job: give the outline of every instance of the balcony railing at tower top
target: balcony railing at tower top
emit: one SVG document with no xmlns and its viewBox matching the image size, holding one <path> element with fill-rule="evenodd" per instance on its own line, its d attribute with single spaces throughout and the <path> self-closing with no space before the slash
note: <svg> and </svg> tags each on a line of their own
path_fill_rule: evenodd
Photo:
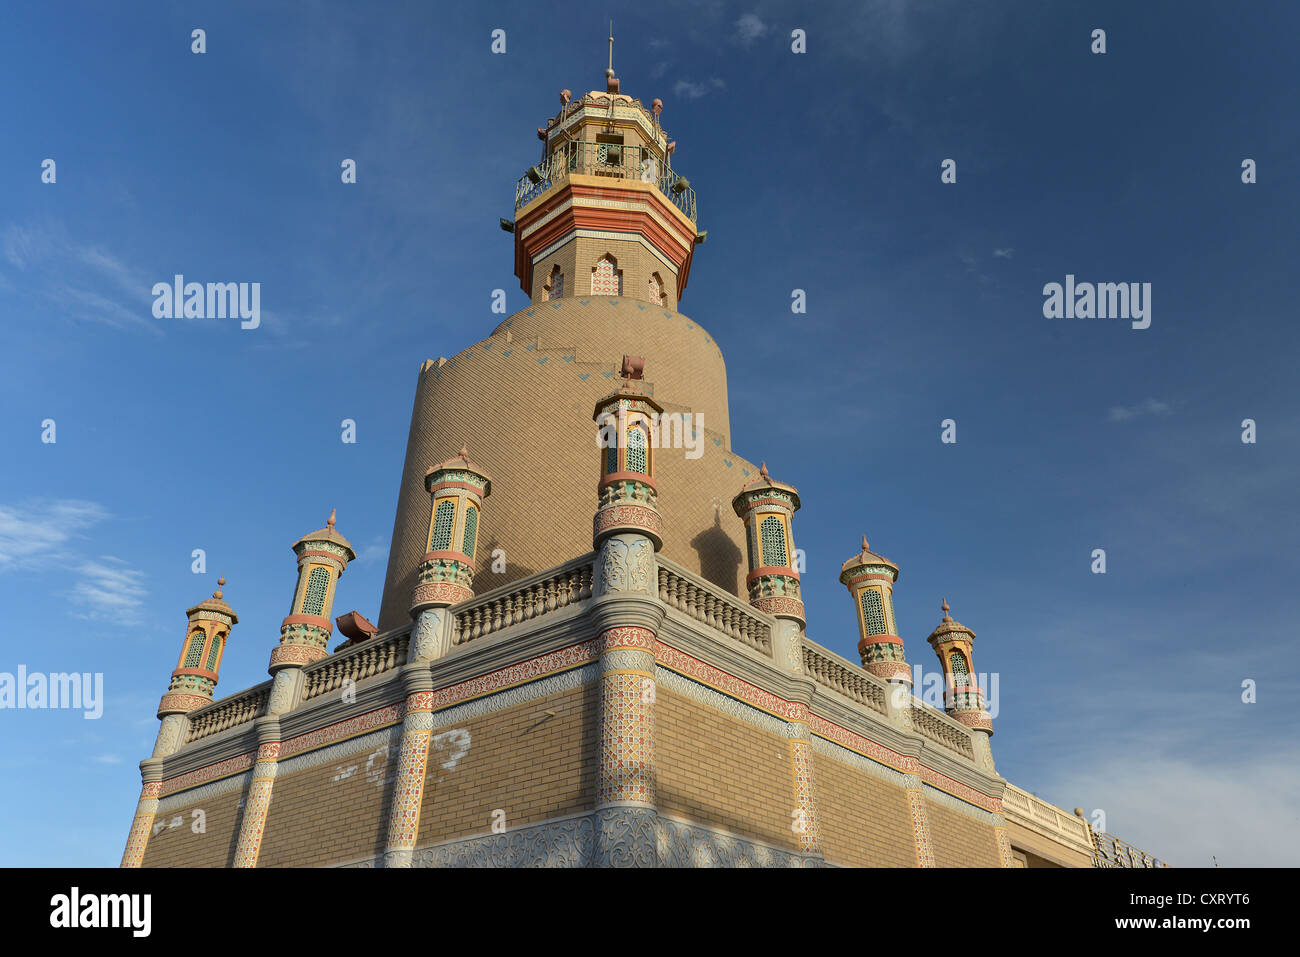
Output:
<svg viewBox="0 0 1300 957">
<path fill-rule="evenodd" d="M 695 194 L 687 180 L 664 165 L 651 148 L 616 144 L 576 141 L 558 150 L 539 166 L 532 167 L 517 181 L 515 205 L 516 212 L 538 196 L 567 178 L 570 173 L 636 180 L 654 184 L 664 196 L 694 223 L 697 219 Z"/>
</svg>

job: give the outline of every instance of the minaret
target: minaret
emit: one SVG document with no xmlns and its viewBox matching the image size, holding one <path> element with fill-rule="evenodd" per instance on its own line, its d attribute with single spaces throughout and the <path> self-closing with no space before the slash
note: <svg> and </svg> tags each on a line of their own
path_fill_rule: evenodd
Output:
<svg viewBox="0 0 1300 957">
<path fill-rule="evenodd" d="M 686 286 L 695 245 L 705 240 L 697 228 L 695 195 L 688 181 L 670 168 L 675 146 L 660 125 L 662 102 L 655 98 L 648 109 L 639 100 L 622 93 L 612 65 L 612 26 L 604 88 L 575 98 L 568 89 L 560 92 L 561 110 L 536 131 L 543 143 L 541 160 L 516 183 L 515 221 L 501 221 L 515 236 L 515 272 L 534 305 L 563 297 L 626 297 L 674 310 Z"/>
<path fill-rule="evenodd" d="M 904 644 L 899 636 L 892 601 L 892 590 L 898 576 L 899 567 L 888 559 L 871 552 L 864 535 L 861 553 L 843 563 L 840 578 L 852 594 L 857 614 L 860 637 L 858 647 L 863 669 L 887 681 L 910 688 L 912 684 L 911 672 L 905 659 Z"/>
<path fill-rule="evenodd" d="M 790 623 L 790 629 L 779 629 L 786 648 L 778 650 L 777 660 L 785 663 L 796 673 L 802 673 L 801 635 L 806 625 L 805 610 L 801 599 L 800 576 L 795 567 L 795 551 L 792 532 L 792 517 L 801 504 L 795 487 L 771 479 L 764 461 L 757 476 L 744 485 L 732 502 L 733 508 L 745 525 L 749 571 L 746 582 L 750 604 L 758 610 Z"/>
<path fill-rule="evenodd" d="M 598 507 L 593 522 L 594 567 L 593 598 L 589 614 L 598 638 L 600 703 L 599 763 L 595 791 L 596 839 L 595 866 L 653 865 L 656 858 L 655 712 L 657 639 L 665 612 L 658 595 L 658 576 L 655 553 L 663 545 L 654 476 L 661 407 L 635 383 L 642 378 L 644 361 L 639 357 L 623 356 L 621 388 L 595 404 L 599 464 Z"/>
<path fill-rule="evenodd" d="M 431 500 L 426 552 L 420 560 L 409 614 L 415 619 L 407 662 L 402 671 L 404 698 L 403 729 L 385 846 L 384 867 L 410 867 L 418 833 L 433 723 L 431 662 L 450 653 L 454 618 L 449 607 L 471 598 L 477 546 L 481 536 L 481 516 L 484 500 L 491 493 L 491 478 L 471 460 L 463 443 L 458 456 L 430 467 L 424 481 Z"/>
<path fill-rule="evenodd" d="M 141 866 L 158 806 L 162 779 L 163 759 L 177 751 L 184 741 L 189 729 L 188 713 L 212 702 L 213 691 L 219 679 L 219 670 L 226 640 L 238 620 L 234 611 L 223 599 L 222 589 L 226 582 L 222 575 L 212 597 L 188 609 L 186 635 L 176 669 L 172 673 L 167 692 L 162 697 L 157 711 L 161 723 L 152 756 L 141 763 L 142 790 L 121 864 L 125 868 L 136 868 Z"/>
<path fill-rule="evenodd" d="M 596 403 L 594 418 L 599 425 L 597 440 L 601 450 L 598 506 L 593 525 L 593 547 L 598 549 L 607 537 L 630 533 L 648 538 L 656 551 L 662 546 L 661 517 L 657 508 L 657 490 L 654 480 L 655 460 L 658 449 L 658 430 L 663 408 L 633 382 L 643 380 L 644 361 L 642 357 L 624 355 L 621 373 L 624 381 L 618 390 Z"/>
<path fill-rule="evenodd" d="M 941 605 L 944 618 L 927 640 L 938 656 L 944 675 L 944 703 L 946 713 L 961 723 L 988 736 L 993 734 L 992 719 L 985 707 L 982 693 L 978 685 L 973 668 L 972 646 L 975 633 L 949 616 L 949 608 L 945 598 Z"/>
<path fill-rule="evenodd" d="M 333 628 L 331 615 L 336 586 L 348 563 L 357 557 L 346 538 L 335 529 L 336 513 L 334 509 L 325 527 L 306 535 L 292 546 L 298 561 L 298 578 L 290 613 L 282 620 L 280 645 L 273 651 L 268 669 L 273 676 L 285 666 L 302 666 L 328 656 L 327 647 Z"/>
<path fill-rule="evenodd" d="M 164 722 L 159 734 L 160 744 L 166 739 L 171 716 L 181 716 L 212 702 L 212 693 L 219 679 L 219 669 L 225 642 L 231 629 L 238 620 L 233 610 L 223 599 L 224 576 L 218 578 L 218 588 L 211 597 L 187 610 L 187 637 L 167 691 L 159 702 L 158 717 Z M 178 727 L 178 722 L 171 722 L 171 727 Z"/>
<path fill-rule="evenodd" d="M 463 443 L 458 456 L 432 466 L 426 473 L 425 484 L 431 500 L 426 552 L 419 562 L 410 613 L 416 622 L 410 659 L 434 659 L 449 652 L 451 616 L 441 614 L 441 610 L 471 598 L 477 546 L 480 536 L 480 521 L 484 500 L 491 493 L 491 479 L 483 469 L 469 459 L 467 448 Z"/>
</svg>

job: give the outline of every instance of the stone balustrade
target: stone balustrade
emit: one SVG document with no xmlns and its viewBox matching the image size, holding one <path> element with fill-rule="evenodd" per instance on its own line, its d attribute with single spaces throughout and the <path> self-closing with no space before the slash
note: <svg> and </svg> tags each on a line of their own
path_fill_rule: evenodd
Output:
<svg viewBox="0 0 1300 957">
<path fill-rule="evenodd" d="M 723 590 L 659 555 L 657 556 L 659 597 L 664 603 L 732 639 L 740 642 L 768 657 L 772 657 L 772 620 Z"/>
</svg>

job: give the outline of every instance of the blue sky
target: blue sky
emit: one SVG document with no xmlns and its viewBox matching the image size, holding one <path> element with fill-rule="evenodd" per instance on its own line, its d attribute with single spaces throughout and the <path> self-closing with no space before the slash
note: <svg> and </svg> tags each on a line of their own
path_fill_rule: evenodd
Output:
<svg viewBox="0 0 1300 957">
<path fill-rule="evenodd" d="M 210 594 L 219 571 L 241 620 L 224 661 L 219 696 L 261 682 L 295 583 L 291 544 L 334 509 L 360 556 L 342 579 L 336 610 L 377 614 L 416 374 L 422 359 L 456 354 L 492 329 L 491 290 L 505 288 L 511 313 L 526 304 L 498 218 L 512 216 L 513 182 L 538 156 L 534 129 L 557 110 L 557 92 L 601 85 L 609 15 L 624 92 L 658 98 L 708 233 L 680 308 L 714 335 L 728 363 L 734 449 L 799 488 L 810 637 L 853 659 L 853 607 L 836 574 L 863 534 L 902 567 L 895 604 L 910 660 L 930 669 L 940 596 L 976 634 L 975 670 L 1000 674 L 994 755 L 1008 779 L 1066 808 L 1104 809 L 1110 831 L 1177 865 L 1300 864 L 1300 756 L 1285 706 L 1296 603 L 1300 415 L 1295 394 L 1298 209 L 1294 5 L 1258 2 L 1245 12 L 1209 3 L 914 2 L 835 4 L 568 4 L 560 16 L 538 5 L 148 4 L 12 8 L 0 44 L 4 136 L 0 158 L 0 406 L 0 672 L 103 671 L 105 714 L 2 710 L 0 864 L 118 864 L 188 607 Z M 150 288 L 179 272 L 197 281 L 260 281 L 263 325 L 154 319 Z M 1152 283 L 1152 325 L 1044 318 L 1042 287 L 1065 279 Z M 358 162 L 356 186 L 338 182 L 343 157 Z M 209 574 L 191 574 L 192 549 L 206 549 Z M 207 54 L 190 53 L 192 28 L 207 30 Z M 1091 574 L 1091 551 L 1106 548 L 1108 574 Z M 357 421 L 357 444 L 339 442 L 341 419 Z M 957 444 L 939 442 L 942 419 L 957 420 Z M 507 30 L 507 54 L 489 53 L 494 28 Z M 1107 54 L 1088 52 L 1096 27 L 1107 30 Z M 939 182 L 944 158 L 957 160 L 957 184 Z M 794 288 L 807 290 L 808 314 L 791 314 Z M 1242 419 L 1257 420 L 1258 443 L 1241 443 Z M 1245 157 L 1258 162 L 1258 184 L 1240 182 Z M 790 53 L 794 28 L 807 31 L 807 54 Z M 57 183 L 39 181 L 44 158 L 56 159 Z M 40 442 L 42 420 L 57 422 L 57 443 Z M 1242 680 L 1257 681 L 1257 704 L 1242 703 Z"/>
</svg>

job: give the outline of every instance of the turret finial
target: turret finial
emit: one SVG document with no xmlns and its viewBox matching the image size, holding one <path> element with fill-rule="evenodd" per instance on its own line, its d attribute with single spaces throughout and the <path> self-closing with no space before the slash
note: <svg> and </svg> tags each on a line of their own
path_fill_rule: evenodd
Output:
<svg viewBox="0 0 1300 957">
<path fill-rule="evenodd" d="M 331 514 L 327 522 L 327 526 L 332 529 L 336 523 L 336 509 L 332 509 Z"/>
<path fill-rule="evenodd" d="M 866 536 L 864 534 L 862 537 L 862 550 L 865 555 L 869 550 L 869 544 Z"/>
<path fill-rule="evenodd" d="M 463 442 L 459 453 L 459 457 L 463 460 L 467 462 L 469 461 L 467 449 L 467 445 Z"/>
<path fill-rule="evenodd" d="M 760 471 L 761 476 L 765 481 L 770 479 L 770 477 L 765 462 L 761 462 Z"/>
<path fill-rule="evenodd" d="M 940 601 L 942 601 L 941 607 L 944 614 L 944 621 L 951 621 L 949 614 L 950 609 L 945 597 Z"/>
<path fill-rule="evenodd" d="M 218 580 L 218 589 L 213 594 L 213 599 L 221 599 L 223 596 L 222 589 L 226 583 L 226 580 L 222 574 Z"/>
</svg>

